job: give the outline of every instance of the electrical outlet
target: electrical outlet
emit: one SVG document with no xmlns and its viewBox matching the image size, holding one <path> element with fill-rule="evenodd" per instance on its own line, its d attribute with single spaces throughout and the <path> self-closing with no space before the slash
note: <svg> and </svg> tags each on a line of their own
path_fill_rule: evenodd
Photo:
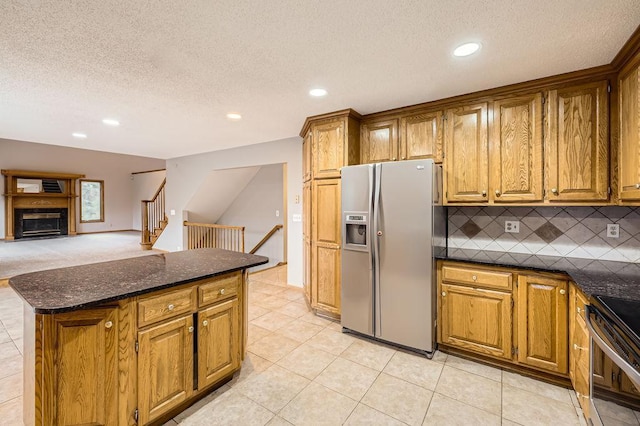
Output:
<svg viewBox="0 0 640 426">
<path fill-rule="evenodd" d="M 606 236 L 609 238 L 619 238 L 620 233 L 619 230 L 619 224 L 607 224 L 607 232 Z"/>
<path fill-rule="evenodd" d="M 171 209 L 170 211 L 170 215 L 173 216 L 175 216 L 176 212 L 174 209 Z"/>
<path fill-rule="evenodd" d="M 505 221 L 505 232 L 510 233 L 519 233 L 519 226 L 520 222 L 518 221 Z"/>
</svg>

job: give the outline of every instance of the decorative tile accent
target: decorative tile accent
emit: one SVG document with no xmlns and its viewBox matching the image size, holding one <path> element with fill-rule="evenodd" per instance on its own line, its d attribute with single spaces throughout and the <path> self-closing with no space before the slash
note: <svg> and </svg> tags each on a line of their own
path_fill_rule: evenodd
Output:
<svg viewBox="0 0 640 426">
<path fill-rule="evenodd" d="M 563 234 L 559 229 L 550 222 L 547 222 L 534 231 L 544 242 L 550 243 L 555 240 Z"/>
<path fill-rule="evenodd" d="M 463 233 L 465 235 L 469 238 L 472 238 L 476 236 L 481 230 L 481 228 L 472 220 L 468 220 L 467 222 L 460 227 L 460 229 Z"/>
<path fill-rule="evenodd" d="M 449 208 L 448 217 L 449 236 L 448 243 L 450 251 L 460 248 L 502 252 L 508 251 L 510 255 L 548 255 L 630 262 L 640 262 L 640 208 L 611 206 L 601 207 L 580 206 L 570 207 L 461 207 Z M 520 232 L 516 234 L 504 232 L 504 220 L 520 220 Z M 620 225 L 620 238 L 606 238 L 606 225 L 616 223 Z"/>
</svg>

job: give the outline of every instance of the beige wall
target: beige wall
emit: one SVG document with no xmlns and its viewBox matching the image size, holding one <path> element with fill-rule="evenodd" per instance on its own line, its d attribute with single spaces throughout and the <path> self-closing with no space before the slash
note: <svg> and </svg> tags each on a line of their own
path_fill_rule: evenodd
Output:
<svg viewBox="0 0 640 426">
<path fill-rule="evenodd" d="M 105 222 L 96 223 L 78 224 L 78 232 L 96 232 L 133 229 L 133 218 L 135 214 L 140 215 L 140 206 L 132 202 L 134 184 L 130 173 L 165 168 L 165 160 L 95 151 L 51 145 L 0 139 L 0 169 L 14 169 L 84 174 L 89 179 L 104 180 L 105 212 Z M 4 197 L 0 197 L 0 239 L 5 237 L 5 224 Z M 0 184 L 0 192 L 4 193 L 4 180 Z"/>
</svg>

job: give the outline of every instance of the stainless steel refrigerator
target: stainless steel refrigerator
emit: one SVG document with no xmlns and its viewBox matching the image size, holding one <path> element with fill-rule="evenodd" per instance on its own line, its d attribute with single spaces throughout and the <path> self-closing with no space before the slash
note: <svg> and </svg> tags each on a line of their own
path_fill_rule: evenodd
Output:
<svg viewBox="0 0 640 426">
<path fill-rule="evenodd" d="M 345 167 L 341 169 L 342 237 L 342 259 L 341 322 L 344 329 L 424 352 L 429 356 L 435 351 L 436 283 L 434 254 L 438 250 L 446 250 L 446 216 L 442 204 L 441 167 L 430 160 L 412 160 Z"/>
</svg>

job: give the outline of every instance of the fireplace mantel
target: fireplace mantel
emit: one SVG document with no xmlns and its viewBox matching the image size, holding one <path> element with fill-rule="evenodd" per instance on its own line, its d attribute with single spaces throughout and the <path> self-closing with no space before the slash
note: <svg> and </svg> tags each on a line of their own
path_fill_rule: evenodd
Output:
<svg viewBox="0 0 640 426">
<path fill-rule="evenodd" d="M 5 184 L 5 232 L 5 240 L 14 240 L 15 218 L 15 209 L 50 208 L 68 208 L 68 235 L 76 235 L 76 192 L 77 180 L 86 176 L 82 174 L 75 174 L 52 172 L 17 170 L 1 170 L 1 174 L 4 176 Z M 60 193 L 32 193 L 18 192 L 18 178 L 27 179 L 45 180 L 50 179 L 64 182 L 64 190 Z"/>
</svg>

